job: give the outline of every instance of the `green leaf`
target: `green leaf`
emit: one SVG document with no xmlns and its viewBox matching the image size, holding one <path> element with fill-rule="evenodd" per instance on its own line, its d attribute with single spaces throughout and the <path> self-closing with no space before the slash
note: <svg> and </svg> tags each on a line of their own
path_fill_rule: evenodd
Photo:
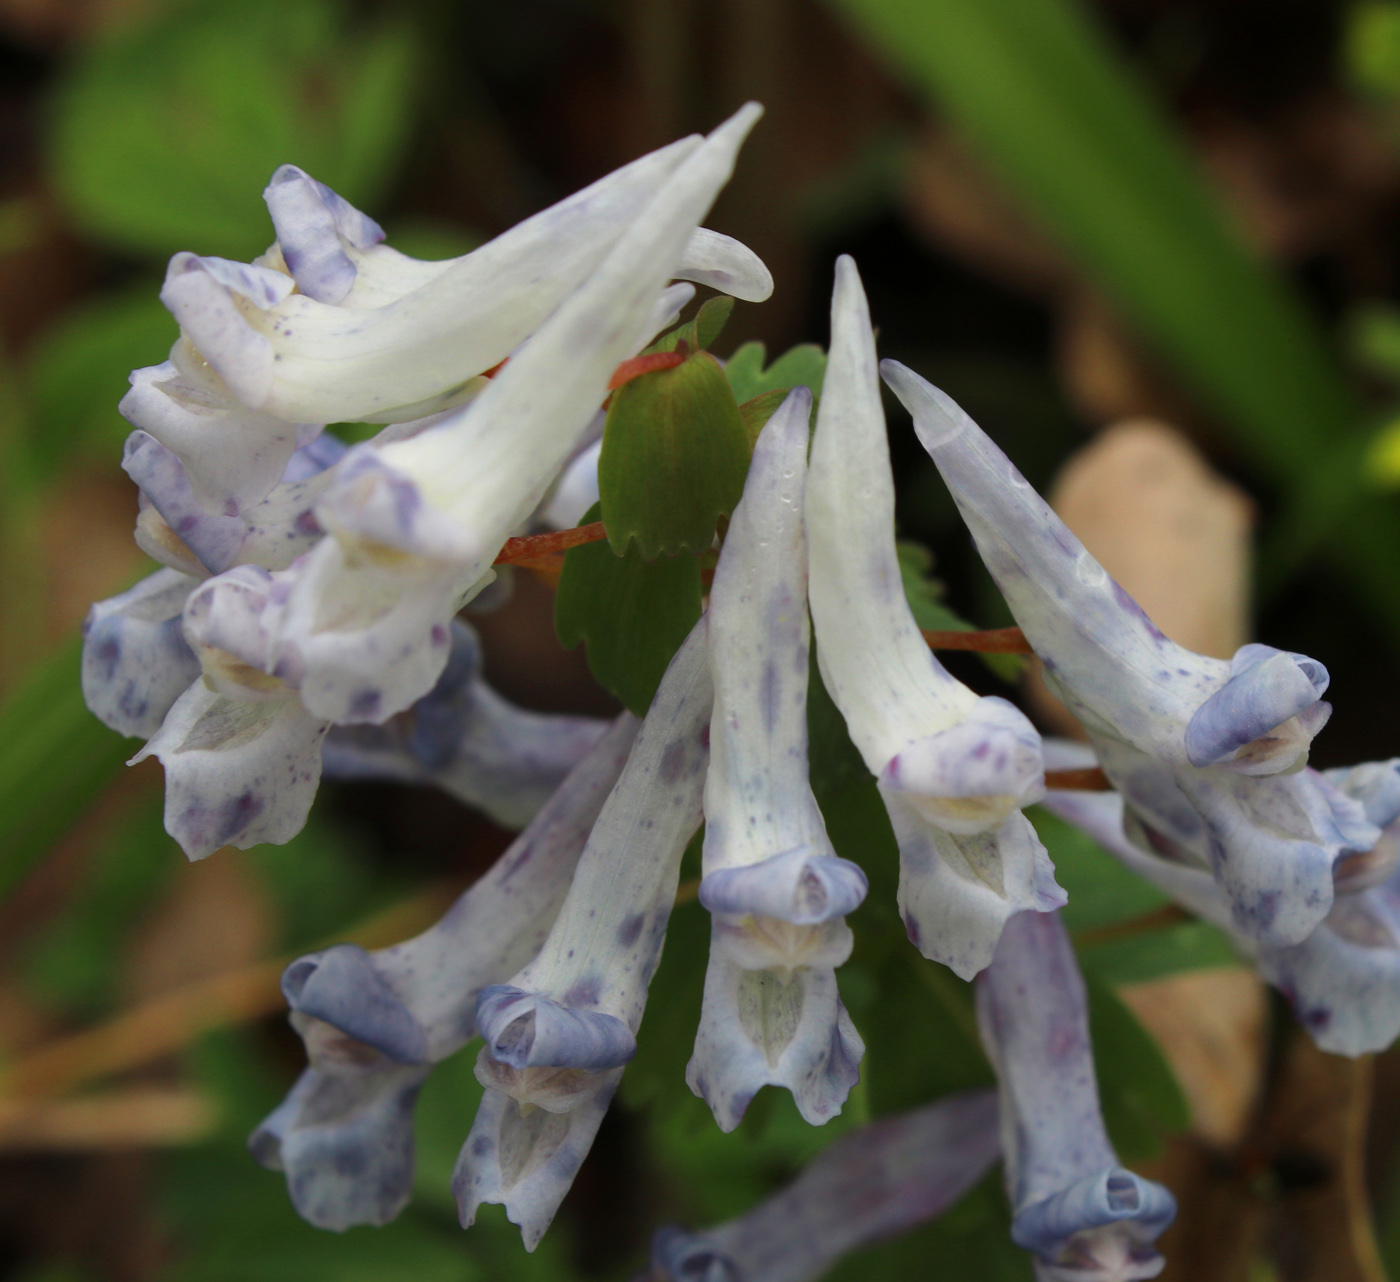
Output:
<svg viewBox="0 0 1400 1282">
<path fill-rule="evenodd" d="M 842 0 L 841 6 L 915 86 L 928 94 L 978 149 L 1010 191 L 1060 239 L 1086 274 L 1224 419 L 1260 469 L 1283 488 L 1288 501 L 1277 522 L 1268 577 L 1275 584 L 1322 538 L 1332 538 L 1340 562 L 1376 610 L 1400 635 L 1400 512 L 1384 498 L 1360 495 L 1363 444 L 1358 403 L 1313 324 L 1279 276 L 1267 269 L 1237 240 L 1170 124 L 1080 2 L 1057 0 Z"/>
<path fill-rule="evenodd" d="M 726 363 L 725 371 L 736 398 L 742 404 L 765 392 L 787 390 L 799 385 L 808 386 L 813 393 L 814 401 L 820 397 L 826 363 L 825 352 L 816 344 L 802 344 L 791 348 L 764 370 L 765 346 L 759 342 L 750 342 L 740 346 Z"/>
<path fill-rule="evenodd" d="M 81 454 L 101 452 L 106 460 L 120 456 L 121 445 L 132 428 L 117 411 L 117 404 L 128 388 L 128 376 L 134 368 L 161 363 L 178 335 L 178 327 L 159 300 L 159 281 L 148 280 L 126 291 L 98 297 L 66 312 L 62 320 L 42 335 L 32 355 L 29 373 L 37 429 L 33 439 L 33 455 L 41 476 L 50 477 Z"/>
<path fill-rule="evenodd" d="M 751 450 L 767 422 L 786 398 L 791 389 L 781 388 L 759 394 L 739 406 L 739 411 Z"/>
<path fill-rule="evenodd" d="M 1133 1161 L 1158 1155 L 1164 1139 L 1189 1127 L 1191 1118 L 1189 1106 L 1171 1068 L 1152 1036 L 1108 986 L 1091 974 L 1086 974 L 1090 1025 L 1102 1113 L 1111 1142 L 1122 1160 Z"/>
<path fill-rule="evenodd" d="M 402 155 L 413 107 L 414 47 L 408 27 L 384 24 L 347 33 L 341 30 L 343 10 L 328 0 L 252 0 L 232 6 L 206 1 L 176 8 L 93 44 L 71 62 L 52 103 L 52 163 L 57 187 L 77 225 L 89 235 L 121 249 L 162 257 L 180 249 L 244 259 L 261 252 L 273 237 L 260 194 L 277 165 L 295 162 L 358 205 L 381 194 Z"/>
<path fill-rule="evenodd" d="M 922 630 L 941 631 L 976 631 L 976 627 L 956 613 L 943 601 L 944 585 L 931 575 L 934 562 L 932 553 L 923 545 L 909 539 L 899 539 L 895 546 L 905 594 L 917 626 Z M 998 677 L 1011 684 L 1018 681 L 1026 666 L 1025 656 L 1011 654 L 979 654 L 978 658 Z"/>
<path fill-rule="evenodd" d="M 646 562 L 635 545 L 622 556 L 615 555 L 607 543 L 600 541 L 568 550 L 556 594 L 555 629 L 562 644 L 569 648 L 585 642 L 590 670 L 598 681 L 638 715 L 644 716 L 668 663 L 701 614 L 701 583 L 698 557 L 688 554 Z M 598 520 L 599 505 L 595 504 L 583 518 L 583 525 Z"/>
<path fill-rule="evenodd" d="M 1061 910 L 1067 929 L 1074 934 L 1111 926 L 1143 916 L 1167 905 L 1170 901 L 1158 888 L 1130 871 L 1084 832 L 1037 805 L 1026 810 L 1055 867 L 1055 878 L 1068 895 L 1068 904 Z"/>
<path fill-rule="evenodd" d="M 850 738 L 844 718 L 832 699 L 822 680 L 817 659 L 816 641 L 813 637 L 809 659 L 809 680 L 807 705 L 809 771 L 810 784 L 819 803 L 834 797 L 856 781 L 870 776 L 863 760 Z"/>
<path fill-rule="evenodd" d="M 701 350 L 676 367 L 639 376 L 615 391 L 608 409 L 598 470 L 601 508 L 612 548 L 620 555 L 634 539 L 646 561 L 687 550 L 698 554 L 710 550 L 718 518 L 731 512 L 741 497 L 749 459 L 748 439 L 735 399 L 715 358 Z"/>
<path fill-rule="evenodd" d="M 645 349 L 646 353 L 675 351 L 683 341 L 687 350 L 692 352 L 709 348 L 722 331 L 733 311 L 734 299 L 728 296 L 717 296 L 706 301 L 691 320 L 666 333 Z"/>
<path fill-rule="evenodd" d="M 0 709 L 0 896 L 7 894 L 100 793 L 132 753 L 131 744 L 100 723 L 85 707 L 80 686 L 81 641 L 75 637 L 59 647 L 52 656 L 21 676 Z"/>
<path fill-rule="evenodd" d="M 1346 20 L 1345 46 L 1347 66 L 1353 80 L 1364 89 L 1390 96 L 1400 93 L 1400 6 L 1393 3 L 1371 1 L 1352 5 Z"/>
<path fill-rule="evenodd" d="M 133 932 L 143 921 L 184 856 L 163 829 L 160 798 L 143 798 L 131 813 L 119 816 L 103 833 L 79 884 L 54 920 L 47 922 L 38 937 L 26 943 L 22 974 L 27 985 L 40 1000 L 75 1016 L 92 1016 L 109 1003 L 121 973 L 121 952 Z"/>
<path fill-rule="evenodd" d="M 1083 946 L 1078 953 L 1082 969 L 1104 982 L 1116 985 L 1144 982 L 1187 971 L 1240 965 L 1240 959 L 1226 934 L 1210 923 L 1190 920 L 1133 935 Z"/>
</svg>

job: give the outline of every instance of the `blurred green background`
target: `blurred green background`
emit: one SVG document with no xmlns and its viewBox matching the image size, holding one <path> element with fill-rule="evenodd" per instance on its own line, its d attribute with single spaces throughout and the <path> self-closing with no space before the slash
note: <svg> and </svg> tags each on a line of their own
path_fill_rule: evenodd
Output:
<svg viewBox="0 0 1400 1282">
<path fill-rule="evenodd" d="M 1326 661 L 1338 710 L 1315 755 L 1323 766 L 1393 754 L 1400 699 L 1400 4 L 1288 0 L 529 0 L 509 4 L 316 0 L 0 0 L 0 1057 L 54 1105 L 37 1111 L 0 1091 L 0 1278 L 28 1282 L 625 1279 L 641 1264 L 651 1228 L 671 1220 L 699 1226 L 743 1211 L 849 1124 L 991 1078 L 973 1036 L 967 988 L 907 949 L 894 911 L 891 839 L 872 789 L 833 759 L 819 788 L 834 838 L 872 870 L 842 991 L 870 1047 L 865 1078 L 842 1119 L 814 1132 L 766 1091 L 736 1136 L 721 1137 L 680 1081 L 697 1012 L 707 920 L 695 904 L 679 908 L 634 1067 L 557 1226 L 530 1258 L 499 1213 L 464 1237 L 456 1227 L 447 1176 L 476 1104 L 470 1049 L 441 1067 L 420 1104 L 420 1196 L 394 1227 L 323 1235 L 295 1220 L 278 1177 L 251 1164 L 242 1138 L 293 1080 L 302 1050 L 283 1023 L 268 961 L 347 933 L 384 942 L 410 932 L 502 849 L 509 837 L 445 799 L 388 786 L 325 788 L 310 828 L 289 847 L 221 855 L 190 869 L 160 829 L 158 768 L 122 769 L 133 749 L 87 715 L 77 688 L 77 629 L 86 606 L 146 572 L 129 536 L 136 496 L 117 466 L 127 427 L 115 411 L 130 368 L 162 361 L 176 330 L 156 298 L 166 258 L 180 250 L 248 259 L 272 239 L 260 192 L 277 164 L 298 163 L 382 221 L 394 246 L 425 258 L 455 255 L 647 149 L 759 99 L 768 108 L 709 224 L 749 242 L 775 272 L 774 299 L 737 310 L 718 349 L 824 341 L 833 256 L 858 257 L 883 349 L 946 386 L 1040 486 L 1098 427 L 1139 414 L 1171 420 L 1257 502 L 1256 625 L 1262 639 Z M 1172 1071 L 1112 986 L 1229 960 L 1214 933 L 1171 921 L 1122 945 L 1085 946 L 1106 1114 L 1124 1157 L 1151 1159 L 1187 1121 Z M 1349 1278 L 1324 1240 L 1264 1249 L 1256 1239 L 1327 1179 L 1267 1126 L 1234 1151 L 1212 1153 L 1196 1193 L 1241 1209 L 1213 1230 L 1222 1250 L 1205 1261 L 1179 1251 L 1167 1278 Z M 847 1262 L 839 1278 L 1030 1278 L 992 1179 L 939 1224 Z M 511 607 L 482 624 L 490 676 L 527 706 L 603 712 L 614 706 L 552 637 L 549 594 L 521 576 Z M 902 532 L 932 549 L 948 606 L 988 627 L 1008 621 L 904 419 L 891 414 Z M 1380 1056 L 1350 1206 L 1374 1201 L 1383 1253 L 1400 1270 L 1400 1065 Z M 1162 906 L 1070 832 L 1045 827 L 1081 938 Z M 149 1055 L 101 1040 L 132 1009 L 153 1020 Z M 236 1018 L 209 995 L 228 978 L 244 1001 Z M 981 689 L 1006 689 L 971 662 L 954 668 Z"/>
</svg>

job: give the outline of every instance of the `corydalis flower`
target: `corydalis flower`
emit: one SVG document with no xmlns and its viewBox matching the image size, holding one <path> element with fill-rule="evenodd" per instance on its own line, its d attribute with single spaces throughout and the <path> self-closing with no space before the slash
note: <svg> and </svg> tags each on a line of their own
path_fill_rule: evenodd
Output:
<svg viewBox="0 0 1400 1282">
<path fill-rule="evenodd" d="M 412 1107 L 431 1066 L 461 1048 L 475 1033 L 479 990 L 512 975 L 537 952 L 562 903 L 589 832 L 620 773 L 637 730 L 637 720 L 625 713 L 573 770 L 527 828 L 486 875 L 465 892 L 437 924 L 412 940 L 370 954 L 348 943 L 296 960 L 285 971 L 282 985 L 312 1063 L 283 1104 L 251 1135 L 250 1146 L 259 1163 L 285 1172 L 296 1211 L 316 1226 L 334 1229 L 389 1222 L 409 1199 L 413 1174 Z"/>
<path fill-rule="evenodd" d="M 173 358 L 179 367 L 205 361 L 239 406 L 285 422 L 392 421 L 417 418 L 469 398 L 483 386 L 479 376 L 506 358 L 591 274 L 658 191 L 703 144 L 694 136 L 647 155 L 515 227 L 460 259 L 421 263 L 380 244 L 380 229 L 298 168 L 283 165 L 265 193 L 279 242 L 257 265 L 179 253 L 171 260 L 161 296 L 183 331 Z M 759 260 L 735 241 L 691 227 L 666 265 L 669 275 L 697 279 L 755 301 L 768 297 L 773 282 Z"/>
<path fill-rule="evenodd" d="M 925 645 L 906 600 L 894 544 L 894 495 L 869 312 L 854 262 L 839 258 L 832 308 L 832 337 L 808 479 L 806 509 L 811 568 L 810 599 L 823 679 L 867 765 L 876 776 L 901 852 L 900 904 L 912 940 L 926 956 L 947 964 L 966 979 L 989 963 L 1003 922 L 1020 909 L 1048 910 L 1065 902 L 1047 855 L 1020 809 L 1044 794 L 1039 736 L 1024 715 L 1004 699 L 978 696 L 946 671 Z"/>
<path fill-rule="evenodd" d="M 1400 873 L 1400 759 L 1326 772 L 1330 783 L 1362 806 L 1382 835 L 1376 845 L 1344 853 L 1336 866 L 1336 898 L 1328 915 L 1303 942 L 1289 946 L 1259 944 L 1236 934 L 1241 949 L 1254 955 L 1260 975 L 1288 997 L 1298 1017 L 1322 1050 L 1353 1056 L 1384 1050 L 1400 1035 Z M 1204 919 L 1228 931 L 1234 928 L 1227 900 L 1210 875 L 1158 835 L 1144 834 L 1117 794 L 1049 792 L 1045 805 L 1086 832 L 1129 867 Z M 1124 829 L 1137 830 L 1138 844 L 1127 838 Z M 1149 845 L 1158 852 L 1149 854 L 1141 847 Z"/>
<path fill-rule="evenodd" d="M 711 762 L 705 783 L 705 834 L 700 901 L 714 916 L 701 1022 L 686 1082 L 709 1104 L 722 1130 L 734 1130 L 757 1089 L 766 1084 L 788 1087 L 806 1121 L 820 1125 L 836 1114 L 856 1080 L 864 1047 L 839 997 L 833 968 L 848 958 L 853 940 L 843 918 L 865 898 L 867 879 L 857 866 L 835 856 L 808 780 L 807 731 L 808 636 L 803 500 L 811 393 L 802 387 L 789 394 L 757 440 L 742 499 L 732 515 L 711 590 L 708 614 L 708 654 L 716 694 L 710 734 Z"/>
<path fill-rule="evenodd" d="M 1002 1141 L 1008 1190 L 1013 1204 L 1012 1240 L 1035 1254 L 1037 1277 L 1044 1282 L 1120 1282 L 1157 1276 L 1164 1263 L 1152 1244 L 1175 1216 L 1175 1202 L 1168 1190 L 1121 1167 L 1106 1135 L 1099 1106 L 1088 1025 L 1085 987 L 1059 913 L 1020 913 L 1005 925 L 994 961 L 977 980 L 977 1012 L 983 1043 L 996 1069 L 1000 1085 Z"/>
<path fill-rule="evenodd" d="M 673 905 L 684 847 L 700 822 L 712 696 L 703 618 L 674 656 L 659 686 L 621 778 L 594 826 L 563 906 L 538 956 L 507 983 L 483 990 L 476 1017 L 485 1042 L 477 1062 L 477 1075 L 487 1089 L 453 1176 L 463 1226 L 470 1225 L 481 1202 L 503 1203 L 530 1250 L 538 1243 L 578 1171 L 636 1044 L 635 1039 Z"/>
<path fill-rule="evenodd" d="M 510 829 L 524 826 L 606 728 L 606 723 L 595 718 L 544 714 L 518 708 L 493 690 L 481 675 L 480 647 L 474 631 L 460 619 L 454 620 L 451 658 L 434 688 L 411 708 L 381 726 L 351 726 L 332 730 L 321 751 L 325 775 L 339 779 L 389 779 L 432 784 Z"/>
<path fill-rule="evenodd" d="M 1302 941 L 1326 915 L 1332 903 L 1332 865 L 1343 849 L 1372 846 L 1378 835 L 1358 806 L 1313 774 L 1302 772 L 1311 739 L 1331 710 L 1320 699 L 1329 677 L 1314 660 L 1261 645 L 1244 645 L 1229 663 L 1190 652 L 1165 637 L 1087 551 L 988 438 L 947 396 L 895 361 L 884 362 L 885 379 L 912 413 L 919 437 L 946 481 L 983 558 L 1024 633 L 1044 663 L 1046 681 L 1078 717 L 1095 745 L 1101 765 L 1144 824 L 1186 850 L 1222 884 L 1238 930 L 1263 942 L 1282 946 Z"/>
<path fill-rule="evenodd" d="M 840 1257 L 866 1244 L 896 1236 L 945 1212 L 982 1177 L 998 1153 L 996 1097 L 992 1092 L 978 1091 L 947 1097 L 926 1108 L 887 1118 L 844 1135 L 814 1159 L 792 1184 L 741 1217 L 697 1233 L 665 1228 L 654 1237 L 649 1271 L 637 1282 L 816 1282 Z"/>
<path fill-rule="evenodd" d="M 470 405 L 408 440 L 350 451 L 314 512 L 329 535 L 280 579 L 262 621 L 269 643 L 241 657 L 295 687 L 309 711 L 338 723 L 383 721 L 427 692 L 446 663 L 450 617 L 481 587 L 503 542 L 538 504 L 600 405 L 615 367 L 646 335 L 665 282 L 673 273 L 688 239 L 730 174 L 740 144 L 760 112 L 752 104 L 735 115 L 678 165 L 614 244 L 604 261 L 559 307 Z"/>
</svg>

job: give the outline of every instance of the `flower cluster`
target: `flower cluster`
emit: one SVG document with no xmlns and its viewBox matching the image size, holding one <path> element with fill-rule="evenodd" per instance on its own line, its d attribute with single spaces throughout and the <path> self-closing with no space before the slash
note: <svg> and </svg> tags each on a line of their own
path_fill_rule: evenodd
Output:
<svg viewBox="0 0 1400 1282">
<path fill-rule="evenodd" d="M 143 492 L 137 541 L 167 567 L 91 612 L 82 672 L 89 706 L 166 766 L 166 826 L 192 857 L 295 834 L 325 773 L 432 783 L 523 832 L 498 863 L 425 934 L 374 954 L 345 943 L 294 961 L 282 984 L 311 1066 L 251 1140 L 258 1161 L 284 1171 L 299 1213 L 327 1229 L 388 1222 L 410 1196 L 413 1102 L 433 1066 L 480 1036 L 475 1072 L 485 1091 L 452 1180 L 464 1226 L 482 1203 L 501 1203 L 533 1248 L 567 1194 L 632 1057 L 691 839 L 704 822 L 698 901 L 710 915 L 710 954 L 687 1084 L 729 1132 L 764 1085 L 785 1087 L 808 1123 L 830 1121 L 859 1079 L 864 1043 L 837 990 L 868 877 L 835 849 L 809 779 L 809 652 L 887 811 L 899 852 L 899 912 L 918 951 L 976 983 L 977 1019 L 1001 1092 L 959 1097 L 849 1133 L 770 1203 L 705 1233 L 664 1230 L 654 1241 L 651 1278 L 809 1279 L 852 1247 L 938 1214 L 1003 1153 L 1015 1238 L 1046 1278 L 1150 1278 L 1162 1267 L 1153 1243 L 1175 1214 L 1169 1191 L 1122 1168 L 1104 1130 L 1095 1082 L 1083 984 L 1058 910 L 1067 897 L 1024 809 L 1043 800 L 1201 915 L 1232 930 L 1323 1045 L 1354 1054 L 1388 1044 L 1400 1029 L 1400 760 L 1324 774 L 1306 768 L 1309 743 L 1328 717 L 1326 670 L 1308 657 L 1249 644 L 1227 662 L 1190 653 L 1161 634 L 958 406 L 901 364 L 883 365 L 1053 688 L 1081 721 L 1093 748 L 1047 744 L 1013 703 L 973 693 L 931 653 L 908 606 L 894 539 L 894 494 L 872 321 L 854 262 L 839 260 L 821 402 L 794 388 L 758 432 L 742 496 L 725 526 L 705 612 L 671 659 L 645 717 L 602 722 L 521 712 L 485 685 L 464 607 L 488 586 L 504 540 L 528 523 L 574 520 L 598 492 L 594 423 L 613 374 L 690 300 L 689 280 L 760 300 L 772 281 L 745 247 L 699 228 L 759 111 L 750 105 L 715 131 L 654 152 L 457 261 L 418 263 L 382 245 L 378 226 L 297 169 L 279 169 L 266 193 L 278 242 L 252 265 L 177 254 L 162 296 L 182 328 L 169 363 L 133 374 L 126 467 Z M 1099 764 L 1116 791 L 1092 795 L 1045 790 L 1050 766 Z M 346 450 L 323 426 L 349 418 L 388 424 L 369 442 Z"/>
</svg>

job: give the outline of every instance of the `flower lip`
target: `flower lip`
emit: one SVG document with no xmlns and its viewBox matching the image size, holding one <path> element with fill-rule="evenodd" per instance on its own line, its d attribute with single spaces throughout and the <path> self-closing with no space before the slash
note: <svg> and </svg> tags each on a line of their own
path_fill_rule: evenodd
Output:
<svg viewBox="0 0 1400 1282">
<path fill-rule="evenodd" d="M 1055 1195 L 1019 1210 L 1012 1224 L 1012 1238 L 1019 1246 L 1043 1256 L 1055 1256 L 1074 1235 L 1129 1219 L 1142 1228 L 1145 1236 L 1154 1237 L 1170 1224 L 1176 1215 L 1176 1202 L 1168 1190 L 1121 1167 L 1088 1175 Z"/>
<path fill-rule="evenodd" d="M 284 164 L 275 171 L 264 194 L 286 268 L 303 294 L 327 304 L 340 303 L 352 289 L 358 272 L 342 242 L 363 250 L 385 238 L 381 227 L 326 186 L 294 165 Z"/>
<path fill-rule="evenodd" d="M 629 1062 L 636 1053 L 636 1036 L 624 1021 L 602 1012 L 571 1009 L 547 997 L 504 984 L 485 986 L 478 997 L 477 1022 L 492 1058 L 517 1070 L 541 1067 L 581 1069 L 595 1071 L 619 1067 Z"/>
<path fill-rule="evenodd" d="M 651 1251 L 652 1269 L 650 1277 L 665 1282 L 744 1282 L 743 1274 L 736 1262 L 714 1244 L 702 1237 L 674 1226 L 658 1229 L 653 1238 Z"/>
<path fill-rule="evenodd" d="M 863 901 L 869 885 L 862 869 L 850 861 L 826 854 L 811 846 L 802 846 L 750 865 L 725 868 L 706 874 L 700 885 L 699 902 L 711 913 L 735 915 L 752 914 L 776 918 L 794 925 L 812 925 L 837 919 L 854 910 Z"/>
<path fill-rule="evenodd" d="M 1243 646 L 1232 659 L 1229 679 L 1200 705 L 1186 726 L 1185 743 L 1188 760 L 1197 768 L 1227 763 L 1248 746 L 1316 706 L 1330 681 L 1326 668 L 1313 659 L 1257 644 Z M 1286 771 L 1299 753 L 1291 735 L 1278 737 L 1288 759 L 1280 764 Z M 1306 760 L 1306 741 L 1322 726 L 1315 721 L 1326 719 L 1315 714 L 1307 719 L 1301 753 Z M 1266 747 L 1264 757 L 1273 755 Z"/>
<path fill-rule="evenodd" d="M 421 1024 L 379 973 L 367 951 L 355 945 L 341 944 L 319 953 L 298 959 L 285 968 L 281 982 L 283 994 L 294 1011 L 314 1017 L 403 1064 L 420 1064 L 428 1059 L 428 1037 Z"/>
</svg>

